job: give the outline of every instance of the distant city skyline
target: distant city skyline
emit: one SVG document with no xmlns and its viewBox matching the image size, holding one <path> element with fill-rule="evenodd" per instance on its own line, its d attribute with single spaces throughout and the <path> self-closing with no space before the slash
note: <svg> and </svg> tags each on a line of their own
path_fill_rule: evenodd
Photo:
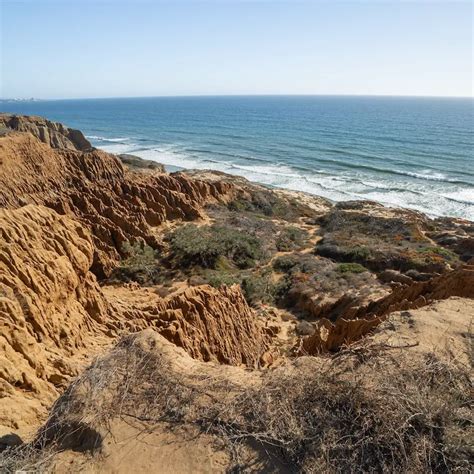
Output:
<svg viewBox="0 0 474 474">
<path fill-rule="evenodd" d="M 1 0 L 1 45 L 0 97 L 4 99 L 22 98 L 51 99 L 175 96 L 260 95 L 355 95 L 473 97 L 472 3 L 451 1 L 437 2 L 412 2 L 374 1 L 370 2 L 284 1 L 156 1 L 105 1 Z"/>
</svg>

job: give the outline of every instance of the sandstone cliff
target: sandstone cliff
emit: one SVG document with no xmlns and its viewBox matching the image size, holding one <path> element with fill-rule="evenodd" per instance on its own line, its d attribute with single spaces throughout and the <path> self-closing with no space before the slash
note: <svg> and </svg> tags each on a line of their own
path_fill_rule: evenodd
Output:
<svg viewBox="0 0 474 474">
<path fill-rule="evenodd" d="M 214 360 L 224 364 L 256 366 L 270 361 L 268 351 L 269 337 L 256 320 L 238 288 L 222 288 L 218 290 L 207 286 L 190 289 L 181 294 L 164 298 L 145 290 L 135 290 L 127 286 L 110 289 L 105 296 L 90 270 L 93 260 L 94 242 L 88 230 L 80 222 L 42 206 L 28 205 L 12 210 L 0 208 L 0 427 L 23 428 L 45 414 L 45 409 L 59 393 L 64 383 L 81 369 L 85 360 L 109 343 L 120 333 L 151 327 L 195 358 L 206 361 Z"/>
<path fill-rule="evenodd" d="M 11 133 L 4 137 L 0 137 L 0 207 L 15 208 L 29 203 L 45 205 L 60 213 L 77 217 L 92 233 L 94 244 L 94 260 L 92 271 L 99 277 L 107 276 L 116 264 L 126 242 L 144 241 L 153 248 L 158 248 L 159 244 L 153 228 L 168 219 L 194 219 L 202 217 L 202 205 L 225 196 L 232 191 L 232 186 L 225 183 L 212 184 L 188 179 L 184 176 L 161 175 L 149 176 L 126 173 L 120 161 L 115 156 L 96 150 L 86 152 L 52 148 L 26 133 Z"/>
<path fill-rule="evenodd" d="M 303 354 L 317 354 L 323 352 L 336 350 L 361 338 L 379 325 L 390 313 L 423 307 L 435 301 L 447 299 L 453 296 L 468 298 L 474 298 L 474 266 L 466 265 L 451 272 L 433 278 L 425 282 L 417 282 L 407 285 L 400 285 L 385 297 L 358 308 L 353 308 L 334 322 L 324 318 L 318 322 L 318 326 L 314 334 L 303 339 L 299 344 L 298 351 Z"/>
<path fill-rule="evenodd" d="M 161 298 L 152 291 L 131 286 L 105 288 L 105 293 L 113 306 L 123 317 L 123 323 L 134 331 L 151 327 L 176 345 L 185 349 L 193 358 L 205 361 L 215 361 L 222 364 L 243 365 L 250 367 L 257 367 L 271 362 L 271 356 L 268 351 L 270 338 L 256 319 L 255 315 L 246 302 L 238 286 L 229 287 L 223 286 L 217 289 L 206 285 L 191 288 L 166 298 Z"/>
<path fill-rule="evenodd" d="M 21 116 L 1 113 L 0 116 L 0 128 L 3 127 L 22 132 L 28 132 L 53 148 L 57 148 L 84 151 L 92 149 L 92 145 L 84 136 L 81 131 L 69 128 L 60 123 L 50 121 L 41 117 L 33 116 Z"/>
<path fill-rule="evenodd" d="M 93 244 L 89 233 L 78 223 L 47 208 L 29 205 L 16 210 L 0 209 L 0 382 L 0 425 L 27 423 L 41 411 L 41 402 L 48 404 L 59 394 L 56 387 L 72 375 L 77 375 L 77 362 L 71 362 L 72 356 L 78 356 L 83 348 L 94 346 L 93 336 L 100 336 L 107 328 L 108 305 L 99 288 L 95 278 L 89 271 L 93 255 Z"/>
</svg>

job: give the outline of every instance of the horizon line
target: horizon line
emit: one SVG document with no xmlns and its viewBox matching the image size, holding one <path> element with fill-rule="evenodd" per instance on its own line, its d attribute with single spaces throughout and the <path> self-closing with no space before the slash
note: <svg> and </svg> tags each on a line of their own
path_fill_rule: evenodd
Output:
<svg viewBox="0 0 474 474">
<path fill-rule="evenodd" d="M 474 95 L 469 96 L 445 95 L 427 95 L 405 94 L 295 94 L 289 93 L 273 94 L 275 93 L 259 94 L 185 94 L 167 95 L 123 96 L 79 97 L 57 98 L 23 97 L 10 97 L 8 98 L 0 97 L 0 101 L 24 102 L 43 101 L 62 101 L 85 100 L 103 100 L 126 99 L 141 99 L 164 98 L 198 98 L 253 97 L 364 97 L 397 98 L 429 98 L 452 99 L 474 99 Z"/>
</svg>

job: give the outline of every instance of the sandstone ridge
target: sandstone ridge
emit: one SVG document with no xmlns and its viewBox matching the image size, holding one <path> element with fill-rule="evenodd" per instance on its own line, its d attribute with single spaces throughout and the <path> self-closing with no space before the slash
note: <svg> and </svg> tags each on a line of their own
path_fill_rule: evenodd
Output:
<svg viewBox="0 0 474 474">
<path fill-rule="evenodd" d="M 68 379 L 78 373 L 86 359 L 112 341 L 120 333 L 151 327 L 176 345 L 182 347 L 192 356 L 200 360 L 255 367 L 268 360 L 268 336 L 255 320 L 239 289 L 202 287 L 189 289 L 185 293 L 164 298 L 144 292 L 140 293 L 139 304 L 133 298 L 134 290 L 126 287 L 112 291 L 108 300 L 90 270 L 93 259 L 93 239 L 88 231 L 81 223 L 42 206 L 28 205 L 14 210 L 0 209 L 0 322 L 2 330 L 0 340 L 0 368 L 1 396 L 0 426 L 20 427 L 44 413 L 45 408 L 57 395 Z"/>
<path fill-rule="evenodd" d="M 12 133 L 0 138 L 0 207 L 15 208 L 29 203 L 44 205 L 62 214 L 67 214 L 77 218 L 91 231 L 94 242 L 94 260 L 92 271 L 99 277 L 107 276 L 117 263 L 126 243 L 142 241 L 153 248 L 159 248 L 159 243 L 153 229 L 168 219 L 179 219 L 190 220 L 202 217 L 202 206 L 206 203 L 223 198 L 233 190 L 230 184 L 211 184 L 189 179 L 184 176 L 161 174 L 154 176 L 146 176 L 126 172 L 121 163 L 115 156 L 98 150 L 84 152 L 70 149 L 52 148 L 26 133 Z"/>
<path fill-rule="evenodd" d="M 464 266 L 445 274 L 433 278 L 425 282 L 416 282 L 409 285 L 401 285 L 386 296 L 365 306 L 352 309 L 334 322 L 324 318 L 318 322 L 318 327 L 314 334 L 303 339 L 300 343 L 298 351 L 303 354 L 316 354 L 322 352 L 337 350 L 342 346 L 356 341 L 377 327 L 389 314 L 399 311 L 421 308 L 435 301 L 447 299 L 454 296 L 466 298 L 474 298 L 474 265 L 465 265 Z"/>
<path fill-rule="evenodd" d="M 59 148 L 73 150 L 86 151 L 92 149 L 92 145 L 90 143 L 79 130 L 69 128 L 60 123 L 50 121 L 41 117 L 33 116 L 21 116 L 4 113 L 0 115 L 0 126 L 5 128 L 22 132 L 28 132 L 43 142 L 54 148 Z"/>
</svg>

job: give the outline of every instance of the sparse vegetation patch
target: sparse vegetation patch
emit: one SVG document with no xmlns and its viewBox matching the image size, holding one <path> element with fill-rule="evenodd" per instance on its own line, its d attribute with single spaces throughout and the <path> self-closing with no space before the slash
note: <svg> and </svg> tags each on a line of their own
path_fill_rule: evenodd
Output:
<svg viewBox="0 0 474 474">
<path fill-rule="evenodd" d="M 133 337 L 127 337 L 108 355 L 97 360 L 55 403 L 50 418 L 34 442 L 5 452 L 0 456 L 0 465 L 3 472 L 23 470 L 46 469 L 54 453 L 67 448 L 98 452 L 114 419 L 139 420 L 148 424 L 144 429 L 152 430 L 164 422 L 172 426 L 194 425 L 204 433 L 213 434 L 232 454 L 230 468 L 240 472 L 240 447 L 248 443 L 256 443 L 265 449 L 270 449 L 295 472 L 469 472 L 472 468 L 472 425 L 469 420 L 471 382 L 466 369 L 440 361 L 432 353 L 415 360 L 390 358 L 390 354 L 381 347 L 364 346 L 344 352 L 321 367 L 314 359 L 290 371 L 282 370 L 271 371 L 264 375 L 261 384 L 244 386 L 222 378 L 175 372 L 158 352 L 151 352 L 134 343 Z M 366 375 L 361 377 L 353 369 L 364 365 Z"/>
<path fill-rule="evenodd" d="M 121 281 L 135 281 L 141 284 L 147 284 L 156 283 L 159 278 L 159 271 L 157 267 L 159 252 L 143 242 L 136 242 L 132 244 L 126 242 L 121 249 L 124 256 L 120 262 L 119 266 L 114 271 L 112 275 L 112 279 L 117 279 Z"/>
<path fill-rule="evenodd" d="M 338 265 L 337 266 L 337 271 L 341 273 L 362 273 L 368 270 L 363 266 L 359 264 L 355 263 L 342 263 Z"/>
<path fill-rule="evenodd" d="M 276 246 L 278 251 L 290 251 L 302 248 L 307 238 L 307 232 L 297 227 L 293 226 L 289 226 L 282 229 L 279 234 L 276 241 Z"/>
<path fill-rule="evenodd" d="M 171 251 L 178 266 L 198 265 L 204 268 L 217 268 L 219 262 L 224 258 L 231 262 L 238 268 L 248 268 L 254 266 L 257 261 L 264 258 L 261 242 L 255 236 L 243 233 L 231 228 L 216 226 L 199 226 L 192 224 L 187 224 L 176 229 L 170 236 Z"/>
<path fill-rule="evenodd" d="M 430 246 L 432 247 L 420 247 L 418 250 L 419 253 L 428 257 L 436 258 L 438 256 L 446 260 L 451 262 L 458 261 L 459 257 L 455 253 L 448 249 L 441 247 Z"/>
</svg>

